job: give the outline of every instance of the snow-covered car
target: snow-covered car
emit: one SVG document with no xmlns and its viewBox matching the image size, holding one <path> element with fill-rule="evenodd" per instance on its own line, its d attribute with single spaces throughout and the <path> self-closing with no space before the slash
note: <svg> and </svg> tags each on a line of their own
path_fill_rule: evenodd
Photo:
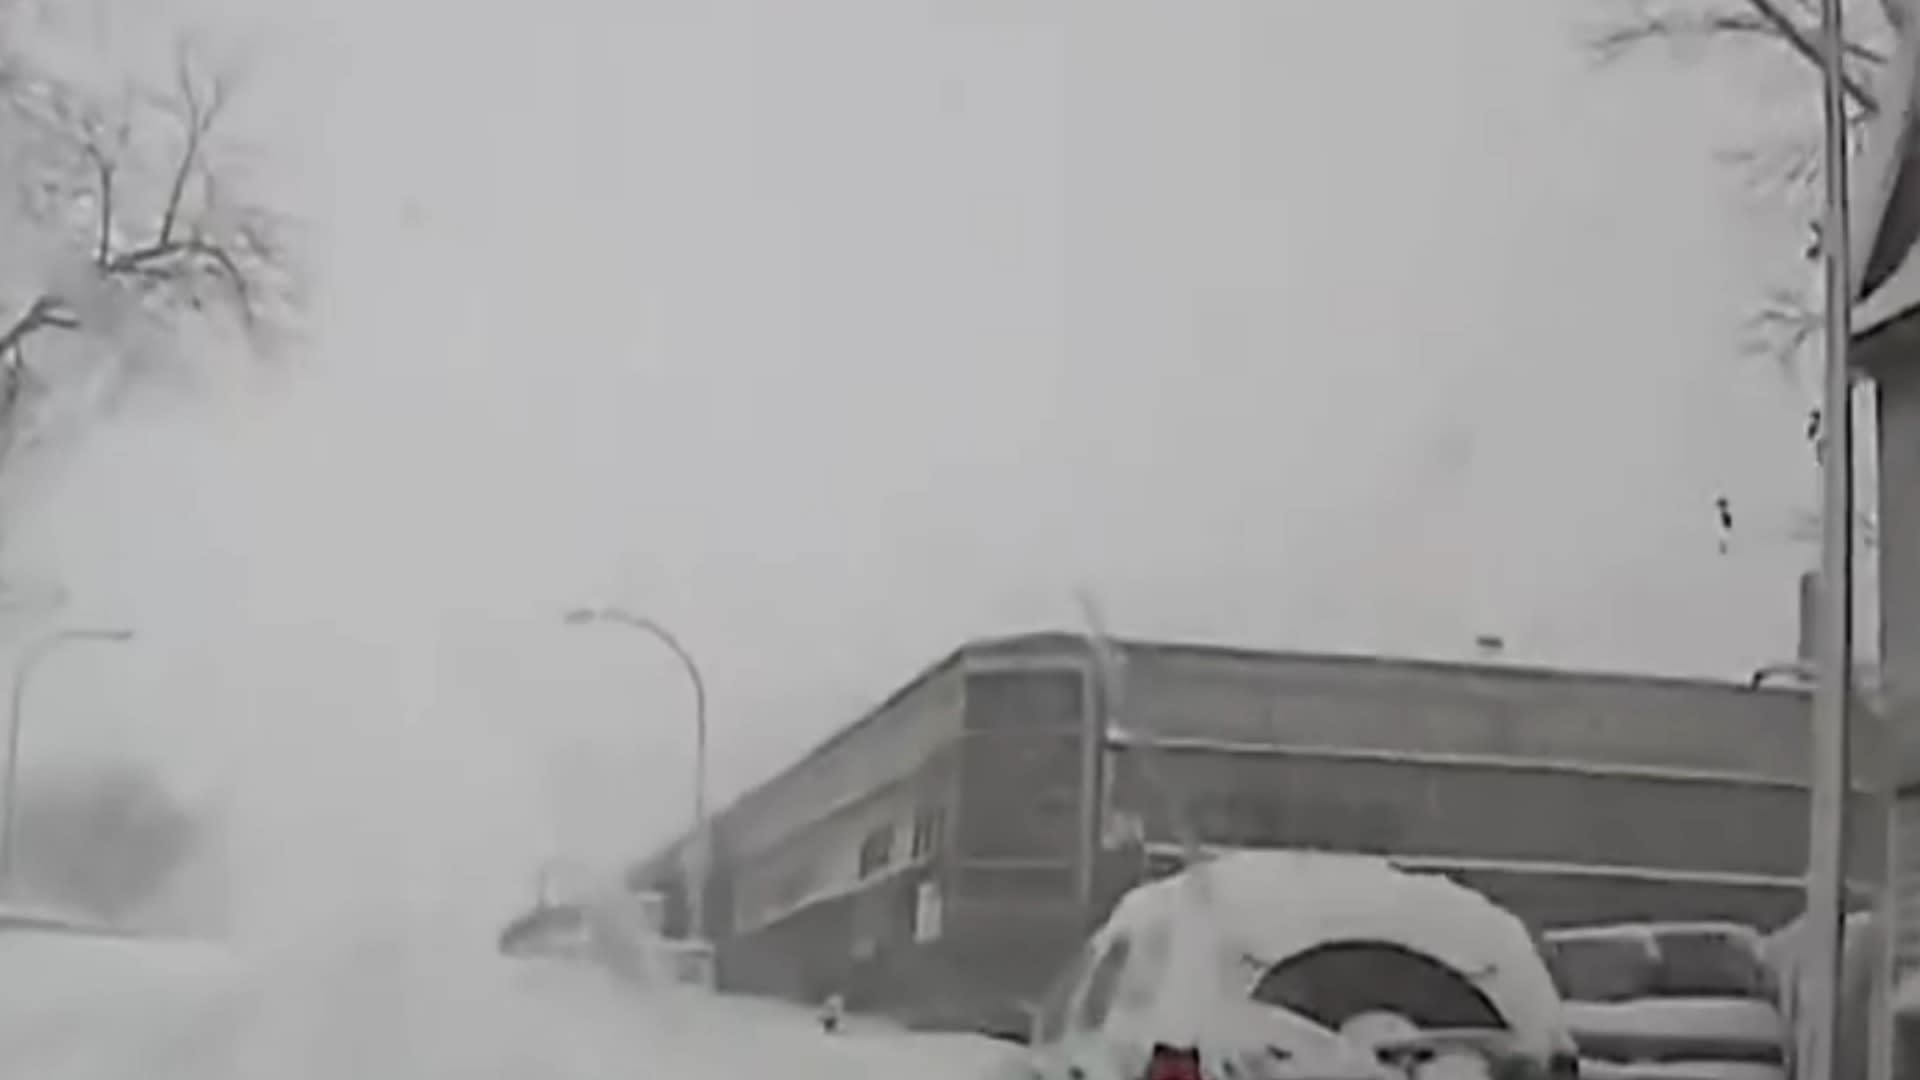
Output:
<svg viewBox="0 0 1920 1080">
<path fill-rule="evenodd" d="M 680 986 L 711 990 L 715 985 L 715 954 L 709 942 L 665 937 L 661 932 L 662 899 L 657 894 L 604 890 L 579 900 L 561 903 L 543 900 L 505 926 L 498 940 L 498 952 L 510 957 L 540 957 L 595 964 L 637 986 Z"/>
<path fill-rule="evenodd" d="M 1572 1077 L 1578 1058 L 1550 975 L 1525 924 L 1481 895 L 1442 876 L 1408 873 L 1375 857 L 1287 851 L 1246 851 L 1218 855 L 1175 876 L 1139 887 L 1125 897 L 1038 1007 L 1027 1052 L 1010 1070 L 1029 1077 L 1084 1077 L 1088 1080 L 1216 1080 L 1291 1077 L 1331 1080 L 1389 1077 Z"/>
<path fill-rule="evenodd" d="M 543 903 L 516 917 L 502 931 L 498 940 L 498 951 L 505 956 L 542 956 L 556 958 L 581 958 L 587 955 L 590 944 L 590 930 L 585 907 L 574 903 Z"/>
<path fill-rule="evenodd" d="M 1619 1080 L 1784 1080 L 1788 1026 L 1779 1003 L 1777 980 L 1767 961 L 1764 936 L 1752 927 L 1729 921 L 1635 923 L 1562 929 L 1543 934 L 1542 947 L 1568 1009 L 1568 1019 L 1582 1056 L 1582 1076 Z"/>
</svg>

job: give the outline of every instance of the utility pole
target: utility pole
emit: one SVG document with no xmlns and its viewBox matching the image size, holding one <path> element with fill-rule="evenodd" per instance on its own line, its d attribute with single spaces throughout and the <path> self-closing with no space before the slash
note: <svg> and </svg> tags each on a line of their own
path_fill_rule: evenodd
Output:
<svg viewBox="0 0 1920 1080">
<path fill-rule="evenodd" d="M 1825 199 L 1821 249 L 1824 273 L 1823 440 L 1821 448 L 1821 564 L 1813 697 L 1809 850 L 1806 883 L 1807 960 L 1800 973 L 1796 1075 L 1803 1080 L 1843 1080 L 1841 996 L 1851 784 L 1853 611 L 1853 420 L 1850 359 L 1852 291 L 1849 240 L 1845 44 L 1841 0 L 1821 0 L 1821 28 Z"/>
</svg>

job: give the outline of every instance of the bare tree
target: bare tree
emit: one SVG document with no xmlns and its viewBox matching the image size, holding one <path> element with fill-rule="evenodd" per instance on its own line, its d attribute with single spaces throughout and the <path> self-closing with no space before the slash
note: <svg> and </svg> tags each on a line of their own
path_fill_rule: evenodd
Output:
<svg viewBox="0 0 1920 1080">
<path fill-rule="evenodd" d="M 1819 12 L 1813 0 L 1639 0 L 1609 14 L 1590 35 L 1588 44 L 1602 60 L 1616 60 L 1651 47 L 1739 48 L 1756 45 L 1789 57 L 1816 77 L 1823 65 L 1819 40 Z M 1872 74 L 1890 57 L 1887 40 L 1905 17 L 1903 0 L 1850 0 L 1848 5 L 1850 27 L 1845 87 L 1852 106 L 1868 115 L 1877 110 Z"/>
<path fill-rule="evenodd" d="M 1705 57 L 1783 63 L 1805 75 L 1811 105 L 1822 69 L 1817 0 L 1609 0 L 1606 14 L 1587 36 L 1586 46 L 1597 60 L 1611 64 L 1659 50 L 1669 57 Z M 1810 109 L 1797 122 L 1762 145 L 1735 148 L 1720 155 L 1782 195 L 1782 210 L 1806 224 L 1808 242 L 1782 262 L 1802 280 L 1769 289 L 1753 315 L 1747 347 L 1790 365 L 1801 356 L 1818 321 L 1818 308 L 1803 282 L 1811 276 L 1798 272 L 1818 257 L 1820 246 L 1816 198 L 1822 145 L 1816 112 Z M 1848 0 L 1846 94 L 1856 135 L 1878 111 L 1878 76 L 1891 58 L 1893 35 L 1906 10 L 1905 0 Z M 1759 70 L 1750 64 L 1738 70 L 1750 76 Z"/>
<path fill-rule="evenodd" d="M 63 38 L 34 7 L 15 1 L 0 17 L 0 184 L 0 236 L 7 237 L 0 263 L 0 471 L 64 409 L 84 413 L 88 399 L 129 372 L 182 361 L 225 328 L 241 332 L 250 347 L 266 347 L 274 331 L 285 328 L 298 300 L 288 218 L 248 190 L 247 147 L 231 128 L 243 84 L 238 66 L 217 64 L 192 38 L 182 40 L 164 77 L 150 78 L 115 71 Z"/>
<path fill-rule="evenodd" d="M 142 908 L 157 899 L 197 851 L 202 833 L 201 821 L 141 767 L 122 762 L 52 772 L 29 781 L 21 805 L 21 887 L 35 899 L 116 922 L 136 916 Z"/>
<path fill-rule="evenodd" d="M 1757 75 L 1760 64 L 1781 64 L 1805 76 L 1810 106 L 1824 68 L 1818 0 L 1606 0 L 1606 11 L 1584 42 L 1594 58 L 1611 65 L 1659 51 L 1668 59 L 1705 57 L 1726 61 L 1734 77 Z M 1818 192 L 1821 175 L 1822 139 L 1816 110 L 1810 109 L 1761 144 L 1734 148 L 1719 155 L 1776 196 L 1783 215 L 1805 228 L 1806 244 L 1782 254 L 1780 278 L 1760 296 L 1741 337 L 1742 352 L 1772 361 L 1789 373 L 1798 372 L 1816 338 L 1822 309 L 1810 271 L 1821 253 Z M 1908 0 L 1846 0 L 1846 68 L 1843 81 L 1855 145 L 1869 122 L 1879 111 L 1880 76 L 1892 59 L 1894 40 L 1909 12 Z M 1824 419 L 1810 400 L 1804 436 L 1817 457 L 1824 438 Z M 1861 534 L 1870 545 L 1875 534 L 1873 515 L 1864 513 Z M 1796 525 L 1795 538 L 1806 532 L 1805 522 Z"/>
</svg>

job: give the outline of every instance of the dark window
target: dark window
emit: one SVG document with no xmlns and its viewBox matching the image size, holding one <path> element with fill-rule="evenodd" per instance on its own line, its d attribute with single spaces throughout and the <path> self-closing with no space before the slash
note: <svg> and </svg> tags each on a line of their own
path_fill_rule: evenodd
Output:
<svg viewBox="0 0 1920 1080">
<path fill-rule="evenodd" d="M 1116 997 L 1131 949 L 1127 937 L 1120 937 L 1112 942 L 1089 974 L 1076 1019 L 1076 1026 L 1082 1030 L 1094 1030 L 1101 1026 L 1109 1014 Z"/>
<path fill-rule="evenodd" d="M 1008 735 L 972 735 L 961 741 L 962 807 L 957 844 L 967 855 L 978 857 L 1069 857 L 1077 850 L 1077 794 L 1082 764 L 1079 736 L 1014 734 Z"/>
<path fill-rule="evenodd" d="M 873 829 L 863 840 L 859 850 L 858 872 L 860 877 L 864 878 L 882 871 L 891 863 L 894 838 L 894 827 L 890 824 Z"/>
<path fill-rule="evenodd" d="M 942 807 L 923 807 L 917 814 L 914 822 L 911 846 L 911 859 L 918 860 L 931 856 L 938 851 L 944 829 L 945 813 Z"/>
<path fill-rule="evenodd" d="M 965 689 L 966 726 L 972 731 L 1055 731 L 1078 732 L 1083 725 L 1082 710 L 1085 680 L 1079 669 L 974 672 L 967 677 Z"/>
<path fill-rule="evenodd" d="M 1429 956 L 1387 942 L 1355 941 L 1320 945 L 1272 966 L 1263 976 L 1252 995 L 1256 1001 L 1291 1011 L 1335 1030 L 1357 1014 L 1374 1011 L 1390 1011 L 1405 1017 L 1421 1028 L 1490 1029 L 1508 1026 L 1489 1000 L 1466 977 Z"/>
</svg>

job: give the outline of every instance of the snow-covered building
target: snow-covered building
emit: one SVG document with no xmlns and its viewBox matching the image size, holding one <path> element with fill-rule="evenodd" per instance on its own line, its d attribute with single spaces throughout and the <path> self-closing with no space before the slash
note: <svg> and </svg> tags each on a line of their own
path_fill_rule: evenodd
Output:
<svg viewBox="0 0 1920 1080">
<path fill-rule="evenodd" d="M 809 998 L 844 990 L 856 1009 L 883 999 L 899 1009 L 979 1015 L 989 1002 L 1033 993 L 1127 887 L 1176 865 L 1183 826 L 1206 845 L 1317 848 L 1378 853 L 1456 874 L 1540 925 L 1645 918 L 1734 918 L 1775 925 L 1798 910 L 1806 831 L 1807 696 L 1801 691 L 1672 679 L 1373 657 L 1280 653 L 1197 645 L 1125 642 L 1121 700 L 1108 710 L 1087 640 L 1073 634 L 1041 634 L 971 643 L 926 669 L 868 714 L 715 816 L 706 914 L 725 986 Z M 666 891 L 685 917 L 680 844 L 637 866 L 632 884 Z"/>
<path fill-rule="evenodd" d="M 1914 129 L 1920 118 L 1920 28 L 1910 27 L 1879 95 L 1882 105 L 1866 144 L 1866 159 L 1856 168 L 1852 225 L 1853 285 L 1859 298 L 1854 314 L 1851 363 L 1873 384 L 1877 426 L 1877 539 L 1880 623 L 1880 708 L 1899 750 L 1900 774 L 1895 796 L 1895 872 L 1901 896 L 1896 924 L 1898 965 L 1909 972 L 1920 965 L 1920 249 L 1920 141 Z"/>
</svg>

